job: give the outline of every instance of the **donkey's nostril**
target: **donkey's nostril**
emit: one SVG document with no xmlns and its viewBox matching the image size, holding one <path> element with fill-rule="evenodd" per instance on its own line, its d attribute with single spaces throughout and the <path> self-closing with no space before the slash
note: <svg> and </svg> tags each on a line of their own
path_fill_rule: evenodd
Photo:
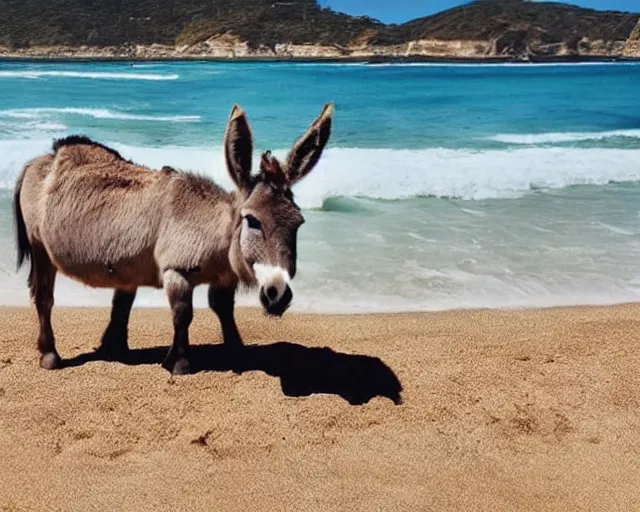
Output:
<svg viewBox="0 0 640 512">
<path fill-rule="evenodd" d="M 278 295 L 278 291 L 276 287 L 272 286 L 271 286 L 266 290 L 266 294 L 270 301 L 274 301 L 277 297 Z"/>
</svg>

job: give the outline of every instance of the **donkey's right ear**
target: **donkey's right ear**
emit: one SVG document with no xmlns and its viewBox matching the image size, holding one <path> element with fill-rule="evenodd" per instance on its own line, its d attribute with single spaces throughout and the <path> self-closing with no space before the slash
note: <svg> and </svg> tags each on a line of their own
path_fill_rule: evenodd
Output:
<svg viewBox="0 0 640 512">
<path fill-rule="evenodd" d="M 287 158 L 286 167 L 287 179 L 290 187 L 303 178 L 312 170 L 319 160 L 324 148 L 328 142 L 331 132 L 332 120 L 335 108 L 333 103 L 327 103 L 319 117 L 315 121 L 303 136 L 297 140 Z"/>
<path fill-rule="evenodd" d="M 224 147 L 225 159 L 228 171 L 233 181 L 239 189 L 244 189 L 249 188 L 251 181 L 251 177 L 253 146 L 253 138 L 246 114 L 242 108 L 238 105 L 234 105 L 227 126 L 224 137 Z"/>
</svg>

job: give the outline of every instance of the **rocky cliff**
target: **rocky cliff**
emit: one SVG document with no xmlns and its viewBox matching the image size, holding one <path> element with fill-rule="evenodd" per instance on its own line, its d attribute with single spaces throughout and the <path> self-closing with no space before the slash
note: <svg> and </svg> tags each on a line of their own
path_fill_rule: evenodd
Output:
<svg viewBox="0 0 640 512">
<path fill-rule="evenodd" d="M 632 32 L 626 43 L 624 51 L 624 56 L 627 57 L 640 58 L 640 19 L 635 28 Z"/>
</svg>

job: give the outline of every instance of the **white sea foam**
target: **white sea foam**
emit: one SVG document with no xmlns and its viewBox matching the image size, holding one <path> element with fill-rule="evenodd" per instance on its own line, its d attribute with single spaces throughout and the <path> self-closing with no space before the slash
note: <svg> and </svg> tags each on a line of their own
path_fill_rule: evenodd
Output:
<svg viewBox="0 0 640 512">
<path fill-rule="evenodd" d="M 611 225 L 603 222 L 597 222 L 597 226 L 598 225 L 606 230 L 619 235 L 628 236 L 633 236 L 636 234 L 632 231 L 621 227 Z"/>
<path fill-rule="evenodd" d="M 62 131 L 67 129 L 68 127 L 62 123 L 48 122 L 41 123 L 36 123 L 33 127 L 38 130 L 51 131 Z"/>
<path fill-rule="evenodd" d="M 0 111 L 0 117 L 8 118 L 23 119 L 38 119 L 38 114 L 28 109 L 20 110 L 12 109 Z"/>
<path fill-rule="evenodd" d="M 304 208 L 321 208 L 327 198 L 347 196 L 389 200 L 403 199 L 420 196 L 432 196 L 475 200 L 519 197 L 533 189 L 556 189 L 576 185 L 601 185 L 613 182 L 640 182 L 640 150 L 627 149 L 577 148 L 524 148 L 508 150 L 486 150 L 480 151 L 441 149 L 408 150 L 332 148 L 326 151 L 316 170 L 295 187 L 296 201 Z M 126 157 L 156 169 L 166 165 L 196 171 L 209 176 L 224 187 L 233 188 L 225 168 L 221 148 L 181 147 L 150 148 L 111 144 Z M 50 149 L 51 140 L 0 141 L 0 187 L 12 188 L 22 165 L 28 160 Z M 276 156 L 285 157 L 286 151 L 275 151 Z"/>
<path fill-rule="evenodd" d="M 52 78 L 71 78 L 92 79 L 115 80 L 137 80 L 156 81 L 177 80 L 180 76 L 176 74 L 131 73 L 117 72 L 95 72 L 63 71 L 31 70 L 14 71 L 12 70 L 2 70 L 0 73 L 0 79 L 5 78 L 25 78 L 29 79 Z"/>
<path fill-rule="evenodd" d="M 182 115 L 164 116 L 137 114 L 130 113 L 101 108 L 86 108 L 66 107 L 64 108 L 34 108 L 12 109 L 4 110 L 0 111 L 0 118 L 5 117 L 23 119 L 36 119 L 45 116 L 45 117 L 65 115 L 71 115 L 89 117 L 97 119 L 129 120 L 144 121 L 169 122 L 197 122 L 202 118 L 197 115 Z"/>
<path fill-rule="evenodd" d="M 640 138 L 640 129 L 629 129 L 627 130 L 618 130 L 591 132 L 554 132 L 534 134 L 499 134 L 488 138 L 488 140 L 510 144 L 528 145 L 547 144 L 596 140 L 600 140 L 617 137 L 634 138 Z"/>
</svg>

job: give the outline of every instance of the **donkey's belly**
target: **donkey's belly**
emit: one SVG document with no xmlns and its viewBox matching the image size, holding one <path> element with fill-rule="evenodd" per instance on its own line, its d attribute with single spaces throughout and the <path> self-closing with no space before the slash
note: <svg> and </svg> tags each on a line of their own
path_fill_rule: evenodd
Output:
<svg viewBox="0 0 640 512">
<path fill-rule="evenodd" d="M 156 228 L 158 215 L 149 207 L 149 217 L 132 210 L 136 203 L 142 203 L 144 198 L 140 193 L 102 195 L 95 193 L 95 197 L 86 191 L 91 187 L 79 178 L 75 183 L 79 191 L 72 200 L 71 194 L 64 195 L 62 190 L 48 196 L 40 235 L 51 260 L 61 272 L 92 287 L 131 289 L 141 286 L 161 286 L 154 254 L 156 244 Z"/>
<path fill-rule="evenodd" d="M 70 258 L 66 255 L 54 254 L 49 255 L 57 268 L 64 274 L 91 287 L 101 288 L 134 289 L 141 286 L 162 287 L 158 270 L 152 258 L 137 258 L 128 260 L 110 261 L 83 261 L 75 255 Z"/>
</svg>

